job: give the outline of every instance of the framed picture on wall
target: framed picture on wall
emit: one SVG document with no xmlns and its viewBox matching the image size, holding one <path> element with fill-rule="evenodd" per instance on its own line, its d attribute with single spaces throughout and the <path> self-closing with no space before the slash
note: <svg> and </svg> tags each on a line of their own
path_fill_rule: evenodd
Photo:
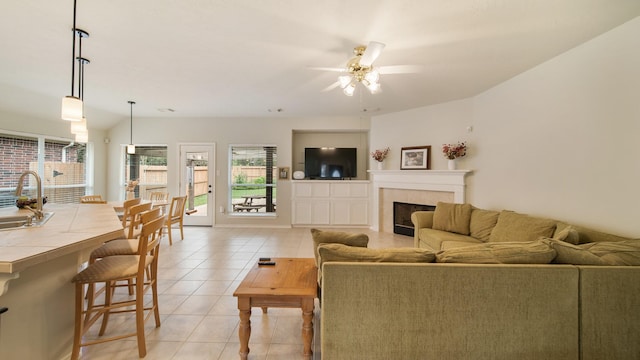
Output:
<svg viewBox="0 0 640 360">
<path fill-rule="evenodd" d="M 430 170 L 430 164 L 431 146 L 416 146 L 412 147 L 401 147 L 401 170 Z"/>
<path fill-rule="evenodd" d="M 284 179 L 284 180 L 288 179 L 289 173 L 290 172 L 289 167 L 279 167 L 278 170 L 278 178 L 280 179 Z"/>
</svg>

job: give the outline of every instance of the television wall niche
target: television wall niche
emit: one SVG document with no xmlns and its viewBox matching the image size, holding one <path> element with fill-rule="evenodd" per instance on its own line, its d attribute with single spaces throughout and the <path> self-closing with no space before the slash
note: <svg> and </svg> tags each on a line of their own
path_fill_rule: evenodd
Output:
<svg viewBox="0 0 640 360">
<path fill-rule="evenodd" d="M 324 131 L 302 130 L 293 130 L 292 135 L 292 171 L 305 171 L 305 148 L 319 148 L 324 147 L 347 148 L 357 148 L 357 177 L 350 178 L 353 180 L 368 180 L 368 155 L 369 151 L 368 142 L 368 130 L 360 130 Z"/>
</svg>

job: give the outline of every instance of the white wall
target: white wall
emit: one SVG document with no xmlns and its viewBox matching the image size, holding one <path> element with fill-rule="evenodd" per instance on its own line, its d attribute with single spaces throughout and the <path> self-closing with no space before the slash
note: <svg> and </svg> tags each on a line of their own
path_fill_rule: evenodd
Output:
<svg viewBox="0 0 640 360">
<path fill-rule="evenodd" d="M 39 135 L 45 135 L 58 138 L 67 138 L 71 141 L 75 136 L 70 133 L 70 123 L 56 117 L 59 113 L 59 109 L 53 113 L 51 119 L 38 118 L 26 115 L 7 112 L 0 109 L 0 130 L 7 130 L 17 132 Z M 107 186 L 106 182 L 107 172 L 107 160 L 104 141 L 106 131 L 92 128 L 88 125 L 89 134 L 89 142 L 92 143 L 94 151 L 94 194 L 107 194 Z"/>
<path fill-rule="evenodd" d="M 303 131 L 324 129 L 334 131 L 368 131 L 370 123 L 369 118 L 353 117 L 329 118 L 192 118 L 185 119 L 175 118 L 159 118 L 147 119 L 134 117 L 133 128 L 133 139 L 135 144 L 150 145 L 168 145 L 168 188 L 171 194 L 178 194 L 178 143 L 216 143 L 216 169 L 220 173 L 216 176 L 214 206 L 216 210 L 221 206 L 228 207 L 228 149 L 231 144 L 265 144 L 276 145 L 278 149 L 278 166 L 294 168 L 292 161 L 292 142 L 293 132 L 297 130 Z M 241 217 L 215 212 L 215 225 L 277 226 L 288 227 L 291 222 L 291 188 L 290 181 L 278 180 L 278 202 L 277 217 Z M 129 143 L 129 119 L 124 119 L 118 125 L 110 130 L 111 143 L 108 148 L 109 155 L 108 192 L 109 199 L 122 199 L 121 186 L 122 146 Z"/>
<path fill-rule="evenodd" d="M 392 146 L 392 168 L 399 168 L 399 146 L 434 145 L 433 169 L 446 169 L 445 161 L 439 149 L 443 143 L 464 140 L 469 142 L 470 149 L 460 166 L 475 171 L 469 178 L 468 202 L 482 208 L 506 209 L 559 219 L 601 230 L 628 236 L 640 237 L 640 148 L 637 143 L 640 132 L 640 51 L 637 40 L 640 36 L 640 17 L 629 22 L 485 92 L 474 98 L 372 118 L 371 149 Z M 473 126 L 473 132 L 467 133 L 466 126 Z"/>
</svg>

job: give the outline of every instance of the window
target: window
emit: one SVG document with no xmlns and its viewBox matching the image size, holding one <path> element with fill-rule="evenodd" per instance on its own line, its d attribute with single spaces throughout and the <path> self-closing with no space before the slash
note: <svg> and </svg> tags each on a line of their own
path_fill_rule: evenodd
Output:
<svg viewBox="0 0 640 360">
<path fill-rule="evenodd" d="M 124 168 L 123 173 L 125 177 L 122 190 L 125 199 L 126 197 L 126 183 L 130 180 L 139 180 L 138 186 L 134 189 L 135 197 L 139 197 L 145 199 L 149 199 L 150 192 L 167 192 L 167 146 L 136 146 L 136 150 L 135 154 L 126 154 L 126 145 L 122 150 L 125 155 Z"/>
<path fill-rule="evenodd" d="M 230 207 L 235 215 L 259 215 L 276 214 L 276 186 L 277 162 L 277 147 L 271 146 L 250 145 L 252 146 L 230 146 L 230 182 L 229 191 Z"/>
<path fill-rule="evenodd" d="M 29 170 L 34 171 L 40 176 L 43 189 L 43 196 L 47 197 L 47 201 L 53 203 L 78 203 L 81 196 L 91 192 L 92 183 L 87 179 L 91 179 L 89 166 L 88 155 L 88 144 L 77 144 L 70 140 L 49 138 L 35 135 L 0 133 L 0 152 L 4 154 L 0 167 L 0 171 L 3 175 L 0 179 L 0 207 L 6 207 L 15 206 L 15 190 L 22 173 Z M 36 198 L 36 179 L 32 176 L 28 176 L 24 181 L 23 195 Z"/>
</svg>

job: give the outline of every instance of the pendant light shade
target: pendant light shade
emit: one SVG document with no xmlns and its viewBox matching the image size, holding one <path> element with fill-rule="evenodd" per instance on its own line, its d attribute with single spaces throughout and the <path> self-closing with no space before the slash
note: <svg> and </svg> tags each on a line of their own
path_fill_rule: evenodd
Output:
<svg viewBox="0 0 640 360">
<path fill-rule="evenodd" d="M 127 153 L 130 154 L 135 154 L 135 146 L 133 143 L 132 139 L 132 135 L 133 129 L 132 131 L 133 115 L 133 105 L 136 103 L 133 101 L 127 101 L 130 105 L 130 143 L 127 147 Z"/>
<path fill-rule="evenodd" d="M 62 100 L 62 107 L 61 118 L 64 120 L 78 122 L 82 120 L 83 106 L 82 100 L 80 98 L 73 96 L 65 96 Z"/>
<path fill-rule="evenodd" d="M 81 132 L 87 132 L 87 123 L 86 118 L 82 118 L 82 120 L 78 122 L 73 122 L 71 123 L 70 132 L 73 134 L 77 134 Z"/>
<path fill-rule="evenodd" d="M 78 143 L 87 143 L 88 141 L 88 131 L 84 130 L 86 131 L 77 132 L 75 135 L 75 142 Z"/>
</svg>

